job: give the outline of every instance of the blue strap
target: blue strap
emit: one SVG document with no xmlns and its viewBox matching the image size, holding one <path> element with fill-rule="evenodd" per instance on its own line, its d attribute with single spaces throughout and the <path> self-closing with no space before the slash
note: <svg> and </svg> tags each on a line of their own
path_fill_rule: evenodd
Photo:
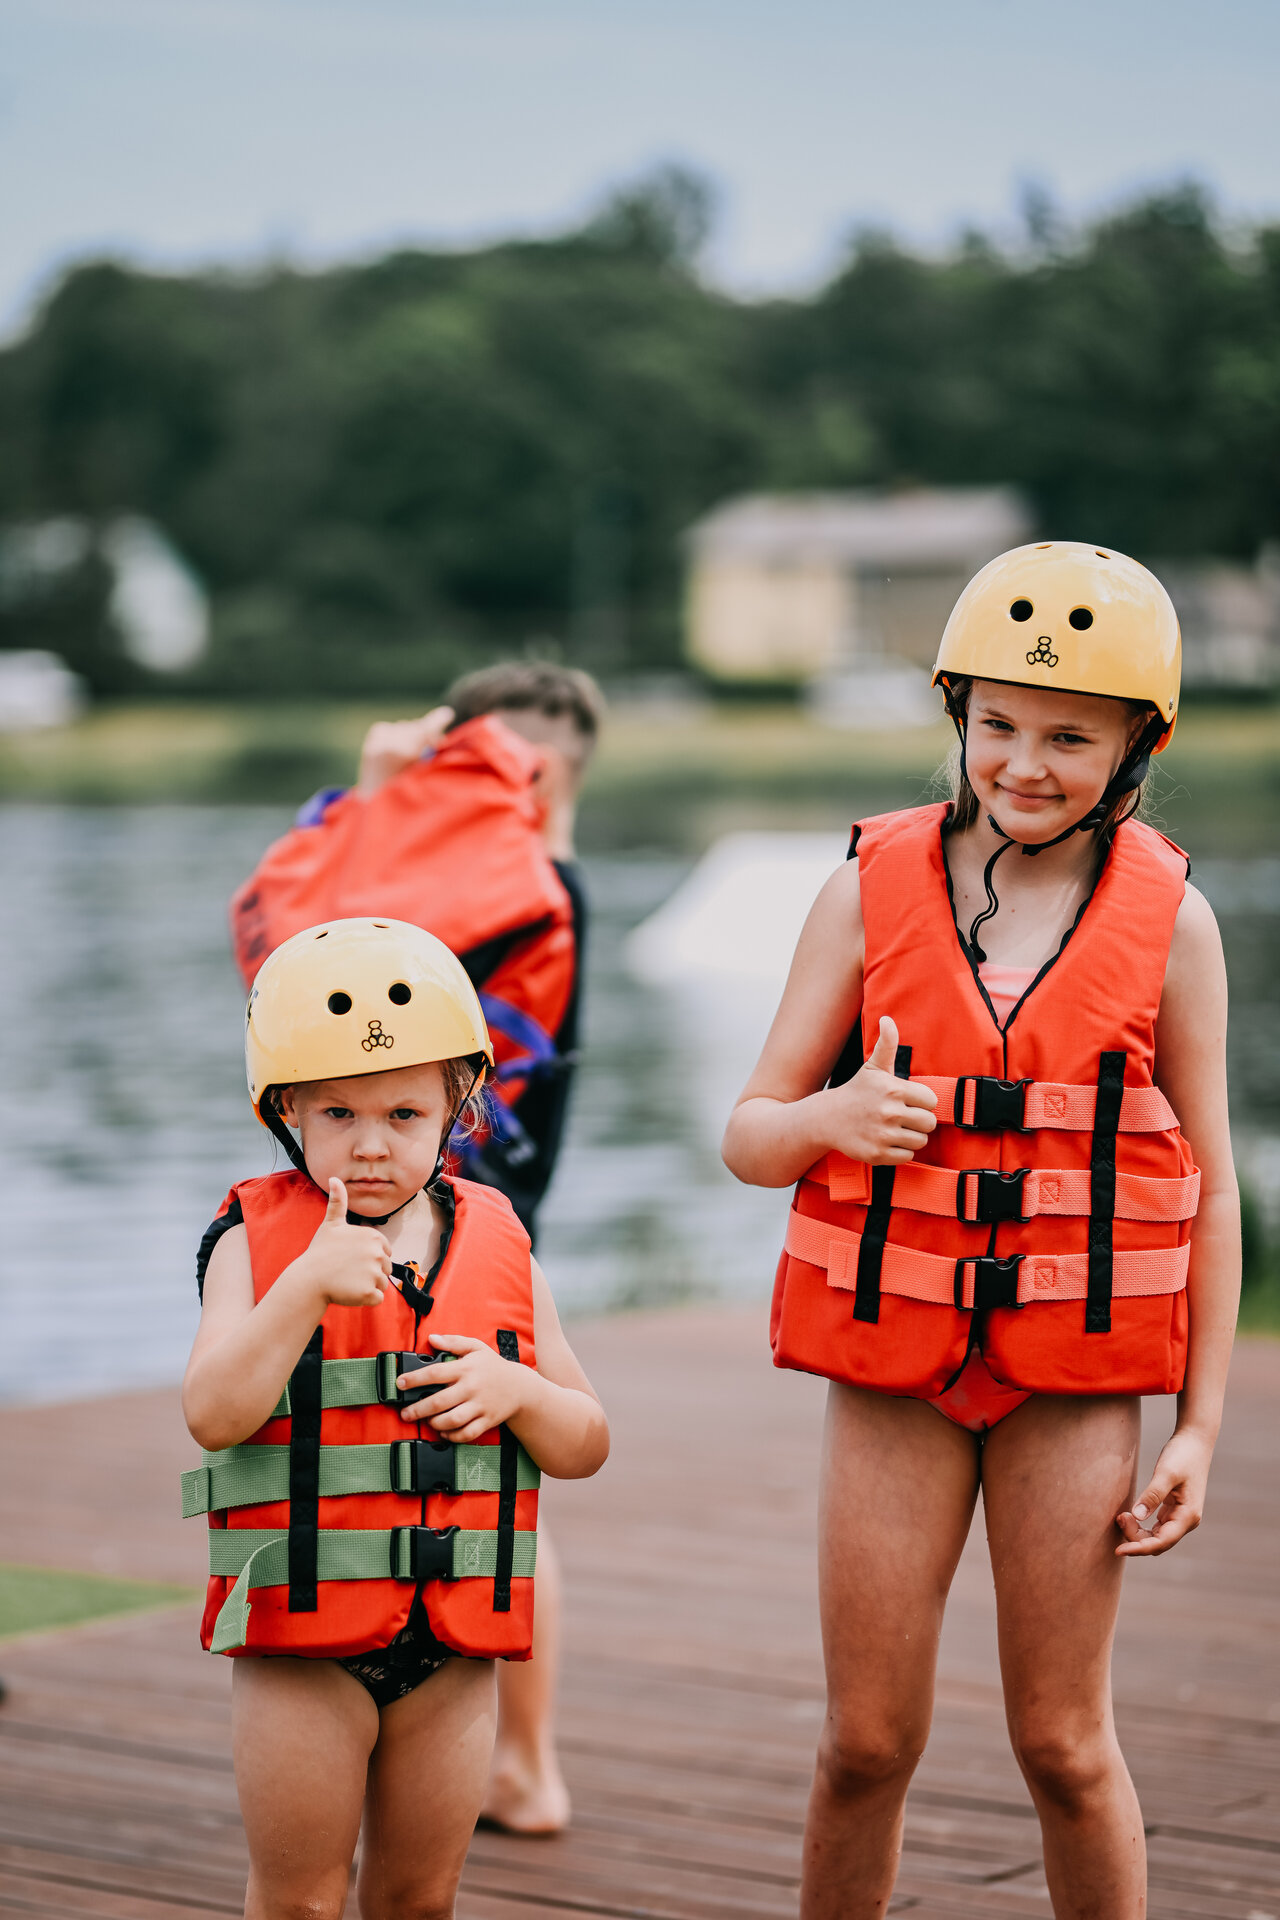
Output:
<svg viewBox="0 0 1280 1920">
<path fill-rule="evenodd" d="M 558 1057 L 555 1042 L 536 1019 L 497 996 L 482 992 L 478 996 L 487 1024 L 525 1050 L 519 1057 L 505 1062 L 497 1069 L 497 1077 L 502 1080 L 521 1077 L 533 1069 L 553 1063 Z"/>
<path fill-rule="evenodd" d="M 326 787 L 321 789 L 302 805 L 295 816 L 294 826 L 301 828 L 318 826 L 322 824 L 329 809 L 336 801 L 344 796 L 350 789 L 343 787 Z"/>
</svg>

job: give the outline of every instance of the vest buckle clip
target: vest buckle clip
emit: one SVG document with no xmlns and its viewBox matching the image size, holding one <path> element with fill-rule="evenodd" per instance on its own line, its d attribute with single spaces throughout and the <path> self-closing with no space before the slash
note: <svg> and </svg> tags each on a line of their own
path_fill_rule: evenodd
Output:
<svg viewBox="0 0 1280 1920">
<path fill-rule="evenodd" d="M 954 1306 L 960 1310 L 982 1311 L 997 1308 L 1018 1308 L 1023 1304 L 1018 1297 L 1019 1269 L 1024 1256 L 1019 1253 L 1003 1257 L 983 1256 L 957 1260 L 955 1267 L 954 1292 Z"/>
<path fill-rule="evenodd" d="M 953 1124 L 960 1128 L 979 1131 L 1028 1131 L 1025 1125 L 1025 1091 L 1031 1080 L 1004 1081 L 990 1076 L 961 1076 L 956 1083 Z M 972 1117 L 966 1117 L 969 1087 L 973 1088 Z"/>
<path fill-rule="evenodd" d="M 1023 1187 L 1028 1169 L 1020 1168 L 1007 1172 L 984 1168 L 962 1170 L 957 1177 L 956 1204 L 957 1219 L 969 1224 L 984 1225 L 1023 1221 Z"/>
<path fill-rule="evenodd" d="M 453 1526 L 438 1530 L 419 1525 L 392 1529 L 390 1536 L 390 1569 L 392 1578 L 412 1580 L 416 1583 L 434 1580 L 454 1580 L 453 1541 L 459 1529 Z"/>
</svg>

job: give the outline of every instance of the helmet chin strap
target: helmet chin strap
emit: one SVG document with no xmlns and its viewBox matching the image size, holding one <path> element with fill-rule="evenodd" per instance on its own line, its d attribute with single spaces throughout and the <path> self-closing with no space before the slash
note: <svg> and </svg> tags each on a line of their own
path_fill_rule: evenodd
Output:
<svg viewBox="0 0 1280 1920">
<path fill-rule="evenodd" d="M 306 1163 L 304 1151 L 268 1096 L 263 1101 L 260 1113 L 268 1129 L 285 1150 L 294 1167 L 317 1185 Z M 483 1063 L 475 1069 L 470 1086 L 455 1107 L 442 1131 L 436 1161 L 431 1174 L 421 1191 L 427 1192 L 442 1175 L 449 1140 L 462 1110 L 474 1091 L 484 1069 Z M 347 1224 L 380 1228 L 419 1197 L 417 1191 L 382 1217 L 360 1215 L 349 1209 L 346 1216 Z"/>
<path fill-rule="evenodd" d="M 994 871 L 997 861 L 1015 844 L 1026 857 L 1034 857 L 1066 841 L 1079 831 L 1100 832 L 1114 803 L 1127 793 L 1138 790 L 1148 774 L 1153 747 L 1163 731 L 1163 723 L 1157 715 L 1147 726 L 1106 787 L 1098 802 L 1074 823 L 1049 840 L 1036 843 L 1021 842 L 1004 830 L 988 810 L 986 817 L 990 828 L 1004 840 L 986 862 L 983 876 L 987 902 L 971 924 L 968 937 L 969 950 L 980 965 L 988 959 L 978 940 L 978 930 L 998 913 L 999 902 L 994 885 Z M 966 751 L 966 720 L 945 680 L 942 682 L 945 706 L 959 737 L 962 777 L 968 782 Z"/>
</svg>

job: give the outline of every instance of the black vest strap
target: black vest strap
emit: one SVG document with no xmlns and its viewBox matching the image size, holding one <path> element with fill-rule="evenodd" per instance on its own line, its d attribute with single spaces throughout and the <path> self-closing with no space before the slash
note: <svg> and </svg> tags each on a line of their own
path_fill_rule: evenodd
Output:
<svg viewBox="0 0 1280 1920">
<path fill-rule="evenodd" d="M 1123 1051 L 1104 1051 L 1100 1059 L 1091 1154 L 1091 1200 L 1088 1239 L 1088 1272 L 1085 1323 L 1085 1333 L 1110 1333 L 1113 1274 L 1113 1231 L 1115 1202 L 1117 1136 L 1122 1104 L 1126 1056 Z"/>
<path fill-rule="evenodd" d="M 511 1608 L 511 1584 L 514 1555 L 518 1464 L 518 1442 L 505 1424 L 500 1429 L 499 1478 L 499 1494 L 493 1612 L 508 1612 Z M 511 1329 L 498 1329 L 496 1335 L 497 1349 L 502 1359 L 519 1363 L 518 1335 Z"/>
<path fill-rule="evenodd" d="M 859 1251 L 853 1314 L 855 1320 L 872 1324 L 878 1323 L 881 1269 L 891 1212 L 896 1166 L 874 1166 L 871 1171 L 871 1197 L 866 1216 Z M 899 1045 L 895 1057 L 894 1071 L 896 1078 L 910 1078 L 911 1047 Z"/>
<path fill-rule="evenodd" d="M 317 1326 L 290 1378 L 290 1416 L 288 1565 L 289 1585 L 288 1608 L 289 1612 L 317 1611 L 318 1516 L 322 1394 L 323 1328 Z"/>
</svg>

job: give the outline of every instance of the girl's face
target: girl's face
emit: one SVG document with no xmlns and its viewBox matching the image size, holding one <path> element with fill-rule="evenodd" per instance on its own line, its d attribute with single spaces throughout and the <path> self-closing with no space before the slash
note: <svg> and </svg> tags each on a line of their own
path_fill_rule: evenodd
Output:
<svg viewBox="0 0 1280 1920">
<path fill-rule="evenodd" d="M 969 780 L 980 805 L 1012 839 L 1034 845 L 1052 839 L 1080 821 L 1100 800 L 1142 726 L 1125 702 L 1111 698 L 977 680 L 973 684 L 968 707 L 965 762 Z"/>
<path fill-rule="evenodd" d="M 299 1129 L 308 1170 L 322 1191 L 336 1174 L 345 1184 L 351 1212 L 380 1218 L 406 1203 L 431 1177 L 450 1110 L 439 1065 L 433 1063 L 346 1078 L 304 1083 L 283 1091 L 280 1107 L 285 1121 Z"/>
</svg>

